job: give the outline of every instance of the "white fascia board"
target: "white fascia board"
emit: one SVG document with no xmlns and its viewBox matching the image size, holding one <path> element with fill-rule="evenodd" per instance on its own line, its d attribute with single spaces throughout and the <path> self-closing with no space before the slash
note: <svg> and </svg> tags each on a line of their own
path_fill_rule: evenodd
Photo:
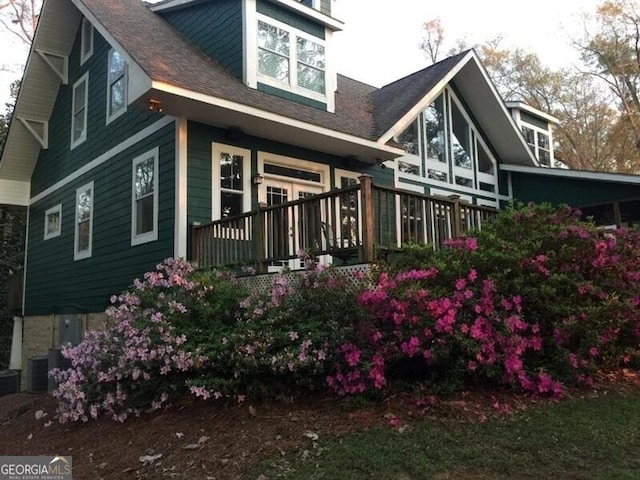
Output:
<svg viewBox="0 0 640 480">
<path fill-rule="evenodd" d="M 547 176 L 551 176 L 581 180 L 587 180 L 629 184 L 636 185 L 640 185 L 640 175 L 612 173 L 597 172 L 581 170 L 572 170 L 544 167 L 532 167 L 508 164 L 502 164 L 498 167 L 504 171 Z"/>
<path fill-rule="evenodd" d="M 466 64 L 469 59 L 472 55 L 470 51 L 464 58 L 460 60 L 458 64 L 453 68 L 413 107 L 397 122 L 386 132 L 380 138 L 377 142 L 384 144 L 393 139 L 393 137 L 406 129 L 410 123 L 414 121 L 417 116 L 433 102 L 445 87 Z"/>
<path fill-rule="evenodd" d="M 540 163 L 535 156 L 526 142 L 522 133 L 508 109 L 503 99 L 497 90 L 486 69 L 473 49 L 470 53 L 485 81 L 489 87 L 495 99 L 506 117 L 517 137 L 522 147 L 524 147 L 526 152 L 527 152 L 532 163 L 535 167 L 539 167 Z"/>
<path fill-rule="evenodd" d="M 168 94 L 188 98 L 206 104 L 234 111 L 258 118 L 264 119 L 271 122 L 283 124 L 304 130 L 359 145 L 401 157 L 405 153 L 402 149 L 393 147 L 377 142 L 312 124 L 250 106 L 192 91 L 162 82 L 152 81 L 151 89 L 164 92 Z"/>
<path fill-rule="evenodd" d="M 194 4 L 201 3 L 206 0 L 170 0 L 154 4 L 148 5 L 149 9 L 154 12 L 164 11 L 168 11 L 181 8 L 190 4 Z"/>
<path fill-rule="evenodd" d="M 534 116 L 536 116 L 553 124 L 557 125 L 560 123 L 559 119 L 543 111 L 529 105 L 525 103 L 517 101 L 508 101 L 505 102 L 508 109 L 516 109 L 528 112 L 529 113 Z"/>
</svg>

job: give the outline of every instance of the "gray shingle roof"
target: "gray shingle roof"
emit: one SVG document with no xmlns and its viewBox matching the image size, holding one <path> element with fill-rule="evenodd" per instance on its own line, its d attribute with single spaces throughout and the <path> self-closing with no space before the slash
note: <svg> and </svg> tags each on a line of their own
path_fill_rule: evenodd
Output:
<svg viewBox="0 0 640 480">
<path fill-rule="evenodd" d="M 374 107 L 374 137 L 380 137 L 394 125 L 440 81 L 468 54 L 468 50 L 448 58 L 385 86 L 371 94 Z"/>
</svg>

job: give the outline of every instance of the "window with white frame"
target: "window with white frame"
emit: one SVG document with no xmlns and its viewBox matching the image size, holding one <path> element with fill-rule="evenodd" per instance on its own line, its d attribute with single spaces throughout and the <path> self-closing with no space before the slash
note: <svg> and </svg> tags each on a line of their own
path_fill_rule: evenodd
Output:
<svg viewBox="0 0 640 480">
<path fill-rule="evenodd" d="M 543 165 L 550 166 L 551 162 L 550 145 L 550 141 L 548 132 L 543 131 L 534 127 L 524 126 L 521 127 L 525 140 L 538 160 Z"/>
<path fill-rule="evenodd" d="M 127 103 L 127 65 L 122 55 L 118 51 L 111 49 L 108 57 L 107 102 L 107 123 L 113 120 L 126 111 Z"/>
<path fill-rule="evenodd" d="M 263 83 L 321 100 L 325 100 L 326 86 L 326 58 L 324 41 L 265 16 L 259 15 L 258 26 L 258 72 L 259 80 Z"/>
<path fill-rule="evenodd" d="M 87 71 L 73 86 L 72 93 L 72 107 L 71 130 L 71 147 L 72 149 L 86 140 L 87 134 L 88 89 L 89 75 Z"/>
<path fill-rule="evenodd" d="M 81 27 L 81 43 L 80 62 L 81 66 L 85 61 L 89 59 L 93 53 L 94 39 L 94 28 L 90 21 L 86 18 L 83 17 Z"/>
<path fill-rule="evenodd" d="M 446 88 L 401 134 L 396 136 L 396 140 L 405 148 L 406 155 L 398 160 L 398 176 L 418 175 L 433 181 L 435 185 L 446 184 L 455 185 L 457 190 L 467 191 L 478 190 L 495 194 L 497 190 L 496 162 L 487 143 L 467 113 L 462 103 L 450 88 Z"/>
<path fill-rule="evenodd" d="M 63 205 L 59 204 L 46 210 L 45 214 L 44 227 L 44 240 L 55 238 L 61 234 L 62 210 L 62 206 Z"/>
<path fill-rule="evenodd" d="M 251 203 L 250 194 L 250 174 L 251 152 L 248 150 L 221 144 L 213 144 L 213 188 L 212 209 L 213 219 L 219 219 L 239 215 L 250 210 Z"/>
<path fill-rule="evenodd" d="M 74 260 L 78 260 L 91 257 L 92 253 L 93 210 L 94 198 L 94 183 L 90 182 L 76 190 L 75 234 L 75 245 Z"/>
<path fill-rule="evenodd" d="M 158 166 L 159 150 L 156 148 L 135 158 L 132 165 L 132 237 L 131 244 L 136 245 L 157 240 L 158 236 Z"/>
</svg>

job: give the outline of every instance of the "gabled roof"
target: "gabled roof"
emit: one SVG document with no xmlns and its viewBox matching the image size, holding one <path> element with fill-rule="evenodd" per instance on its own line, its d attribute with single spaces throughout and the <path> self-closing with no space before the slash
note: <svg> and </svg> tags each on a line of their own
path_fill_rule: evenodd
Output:
<svg viewBox="0 0 640 480">
<path fill-rule="evenodd" d="M 375 135 L 381 137 L 398 122 L 431 91 L 458 65 L 469 51 L 465 51 L 436 63 L 424 69 L 402 78 L 379 89 L 371 94 L 374 107 L 375 129 Z"/>
<path fill-rule="evenodd" d="M 136 80 L 135 88 L 129 90 L 131 102 L 145 109 L 151 98 L 162 101 L 165 114 L 228 127 L 239 127 L 249 134 L 371 162 L 396 158 L 404 153 L 393 143 L 393 135 L 400 132 L 429 104 L 448 82 L 456 84 L 504 162 L 530 165 L 537 164 L 473 51 L 464 52 L 379 89 L 338 74 L 334 113 L 299 104 L 250 88 L 199 49 L 140 0 L 45 0 L 39 25 L 25 71 L 25 75 L 16 106 L 16 114 L 45 122 L 52 112 L 60 81 L 34 52 L 40 49 L 63 55 L 69 55 L 82 13 L 110 44 L 124 55 Z M 12 122 L 4 154 L 0 162 L 0 177 L 21 181 L 28 181 L 35 165 L 40 147 L 20 122 Z"/>
<path fill-rule="evenodd" d="M 424 69 L 381 88 L 373 94 L 375 122 L 375 136 L 382 142 L 391 141 L 395 135 L 400 134 L 426 108 L 435 100 L 447 84 L 454 86 L 464 100 L 498 154 L 501 163 L 528 165 L 539 165 L 521 134 L 505 105 L 474 50 L 468 50 L 436 63 Z"/>
</svg>

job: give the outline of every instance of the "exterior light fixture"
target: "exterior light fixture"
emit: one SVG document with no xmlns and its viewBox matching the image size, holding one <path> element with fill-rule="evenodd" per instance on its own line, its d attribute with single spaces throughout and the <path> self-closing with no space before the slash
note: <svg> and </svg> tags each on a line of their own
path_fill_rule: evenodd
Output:
<svg viewBox="0 0 640 480">
<path fill-rule="evenodd" d="M 259 185 L 263 183 L 264 177 L 262 174 L 258 173 L 252 177 L 252 181 L 254 185 Z"/>
<path fill-rule="evenodd" d="M 149 107 L 148 105 L 149 110 L 155 113 L 162 113 L 163 111 L 162 101 L 155 99 L 150 99 L 149 102 Z"/>
</svg>

